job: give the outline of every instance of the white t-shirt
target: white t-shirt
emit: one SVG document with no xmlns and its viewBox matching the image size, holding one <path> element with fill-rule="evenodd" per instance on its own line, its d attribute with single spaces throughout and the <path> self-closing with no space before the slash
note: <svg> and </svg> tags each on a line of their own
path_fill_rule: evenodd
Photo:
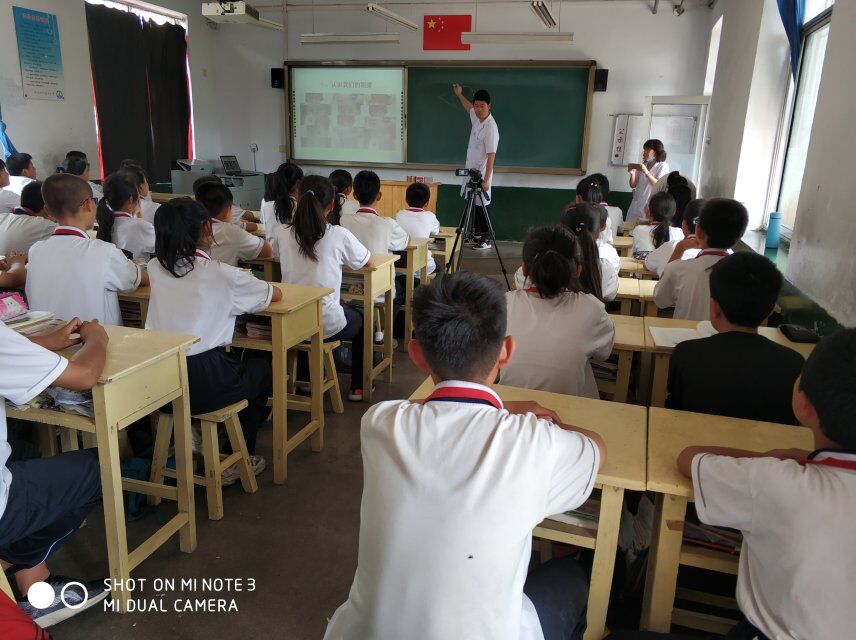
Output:
<svg viewBox="0 0 856 640">
<path fill-rule="evenodd" d="M 612 245 L 603 245 L 598 247 L 600 258 L 600 263 L 602 294 L 604 302 L 610 302 L 615 299 L 618 291 L 619 283 L 620 258 Z M 522 266 L 514 274 L 515 289 L 524 289 L 531 285 L 528 278 L 523 275 Z"/>
<path fill-rule="evenodd" d="M 599 397 L 590 361 L 605 361 L 612 352 L 615 330 L 613 321 L 607 314 L 603 303 L 590 294 L 566 292 L 553 299 L 542 298 L 536 293 L 519 290 L 506 293 L 508 314 L 507 335 L 515 337 L 517 345 L 512 361 L 501 372 L 500 384 L 543 391 L 594 398 Z"/>
<path fill-rule="evenodd" d="M 126 257 L 116 245 L 87 237 L 86 231 L 72 227 L 58 226 L 50 238 L 36 243 L 30 249 L 27 267 L 26 292 L 30 309 L 53 312 L 58 318 L 67 319 L 78 317 L 84 321 L 96 319 L 103 324 L 121 326 L 122 322 L 117 293 L 133 291 L 139 286 L 141 275 L 140 268 Z"/>
<path fill-rule="evenodd" d="M 533 415 L 510 415 L 490 388 L 471 383 L 450 381 L 438 384 L 435 394 L 453 386 L 492 400 L 493 405 L 443 401 L 426 402 L 388 401 L 374 405 L 362 417 L 361 436 L 364 475 L 358 565 L 348 600 L 334 613 L 324 639 L 439 640 L 484 638 L 494 640 L 539 640 L 543 637 L 535 608 L 523 592 L 531 550 L 532 529 L 547 516 L 580 506 L 591 493 L 599 464 L 599 452 L 590 438 L 565 430 Z"/>
<path fill-rule="evenodd" d="M 702 453 L 693 458 L 692 469 L 696 510 L 701 522 L 742 530 L 744 537 L 740 555 L 736 596 L 741 610 L 750 622 L 770 638 L 786 640 L 852 639 L 856 626 L 854 587 L 856 560 L 852 547 L 856 518 L 853 502 L 856 495 L 856 471 L 824 465 L 769 458 L 735 458 Z M 856 455 L 837 451 L 822 451 L 813 454 L 813 461 L 836 459 L 853 463 Z"/>
<path fill-rule="evenodd" d="M 158 203 L 151 201 L 150 196 L 147 198 L 140 198 L 139 204 L 140 206 L 141 218 L 153 225 L 156 212 L 162 203 Z"/>
<path fill-rule="evenodd" d="M 355 214 L 360 207 L 359 202 L 352 198 L 345 198 L 342 204 L 340 212 L 341 216 Z"/>
<path fill-rule="evenodd" d="M 34 398 L 59 377 L 68 365 L 68 360 L 36 344 L 9 328 L 0 321 L 0 400 L 0 523 L 6 507 L 10 485 L 14 479 L 6 464 L 11 454 L 11 448 L 8 442 L 5 408 L 5 398 L 18 405 L 25 404 Z"/>
<path fill-rule="evenodd" d="M 710 298 L 709 281 L 710 269 L 728 253 L 718 251 L 714 253 L 700 252 L 695 259 L 669 262 L 654 289 L 654 302 L 660 309 L 675 306 L 673 318 L 689 320 L 709 320 L 709 308 Z"/>
<path fill-rule="evenodd" d="M 254 259 L 258 257 L 264 246 L 264 239 L 254 235 L 232 224 L 226 223 L 216 219 L 212 219 L 213 237 L 214 241 L 209 252 L 213 260 L 218 260 L 232 266 L 237 266 L 239 261 Z"/>
<path fill-rule="evenodd" d="M 497 152 L 499 140 L 498 126 L 491 113 L 484 121 L 480 121 L 473 107 L 469 112 L 472 127 L 467 149 L 466 164 L 466 169 L 478 169 L 484 176 L 487 166 L 488 154 Z M 469 177 L 463 179 L 460 195 L 465 196 L 467 191 L 466 187 Z M 491 189 L 485 192 L 486 204 L 491 201 Z"/>
<path fill-rule="evenodd" d="M 31 182 L 33 182 L 33 179 L 23 176 L 15 176 L 9 175 L 10 184 L 4 188 L 16 194 L 20 197 L 22 191 L 24 187 Z"/>
<path fill-rule="evenodd" d="M 400 227 L 411 237 L 416 238 L 430 238 L 431 235 L 439 232 L 440 225 L 436 215 L 432 212 L 417 208 L 409 208 L 401 210 L 397 213 L 395 218 Z M 427 264 L 428 273 L 433 273 L 437 267 L 430 251 L 428 251 Z"/>
<path fill-rule="evenodd" d="M 629 233 L 633 238 L 633 243 L 631 253 L 634 255 L 641 252 L 643 253 L 652 251 L 656 248 L 654 244 L 653 233 L 656 228 L 654 225 L 638 225 Z M 684 238 L 684 233 L 680 227 L 669 226 L 669 237 L 667 241 L 676 242 Z"/>
<path fill-rule="evenodd" d="M 148 260 L 155 251 L 155 232 L 153 224 L 126 212 L 114 212 L 114 223 L 112 231 L 112 242 L 122 250 L 130 252 L 134 259 Z"/>
<path fill-rule="evenodd" d="M 322 316 L 324 328 L 324 337 L 327 338 L 340 332 L 346 325 L 345 315 L 340 303 L 340 291 L 342 283 L 342 267 L 357 269 L 362 267 L 369 261 L 371 254 L 350 231 L 341 226 L 327 224 L 324 236 L 315 245 L 317 261 L 313 261 L 301 254 L 292 227 L 282 225 L 276 232 L 276 237 L 283 283 L 325 287 L 331 288 L 334 292 L 322 298 Z"/>
<path fill-rule="evenodd" d="M 276 235 L 276 230 L 283 226 L 276 217 L 275 202 L 262 200 L 260 208 L 260 217 L 264 227 L 266 240 L 271 244 L 275 254 L 278 253 L 278 249 Z M 290 196 L 292 207 L 292 215 L 297 204 L 297 200 Z"/>
<path fill-rule="evenodd" d="M 28 253 L 30 248 L 35 242 L 48 238 L 56 227 L 56 223 L 42 217 L 22 214 L 0 213 L 0 255 L 6 255 L 10 252 L 17 252 Z"/>
<path fill-rule="evenodd" d="M 273 286 L 242 270 L 219 261 L 208 259 L 205 252 L 198 250 L 193 269 L 180 278 L 175 277 L 155 259 L 150 261 L 147 268 L 151 284 L 151 295 L 145 329 L 150 329 L 198 336 L 201 341 L 188 348 L 188 355 L 196 355 L 214 348 L 230 344 L 233 340 L 236 316 L 246 313 L 257 313 L 269 307 L 273 293 Z"/>
<path fill-rule="evenodd" d="M 91 181 L 88 181 L 88 184 L 93 194 L 93 198 L 97 201 L 103 198 L 103 191 L 101 186 Z"/>
<path fill-rule="evenodd" d="M 609 218 L 609 222 L 607 226 L 608 234 L 607 242 L 612 242 L 616 236 L 618 237 L 624 225 L 624 219 L 622 210 L 618 207 L 608 205 L 601 203 L 607 210 Z"/>
<path fill-rule="evenodd" d="M 647 178 L 641 171 L 637 171 L 637 185 L 633 190 L 633 197 L 627 213 L 627 222 L 646 217 L 645 208 L 652 193 L 653 186 Z M 650 174 L 656 179 L 667 175 L 670 171 L 669 166 L 666 162 L 655 162 L 649 169 Z"/>
<path fill-rule="evenodd" d="M 647 255 L 645 259 L 645 267 L 650 271 L 656 273 L 658 277 L 661 277 L 678 242 L 678 240 L 670 241 L 665 243 Z M 701 250 L 698 249 L 687 249 L 682 255 L 681 260 L 687 260 L 695 258 Z"/>
<path fill-rule="evenodd" d="M 6 188 L 0 188 L 0 213 L 11 213 L 16 207 L 20 206 L 20 195 Z"/>
<path fill-rule="evenodd" d="M 373 254 L 382 254 L 406 249 L 409 239 L 408 233 L 392 218 L 379 215 L 374 209 L 366 207 L 360 207 L 355 214 L 341 217 L 341 225 L 353 233 L 356 238 Z"/>
</svg>

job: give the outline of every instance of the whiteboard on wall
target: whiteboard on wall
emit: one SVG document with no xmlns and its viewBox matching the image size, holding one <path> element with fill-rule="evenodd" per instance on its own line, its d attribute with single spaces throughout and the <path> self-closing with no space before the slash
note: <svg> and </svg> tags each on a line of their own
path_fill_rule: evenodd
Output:
<svg viewBox="0 0 856 640">
<path fill-rule="evenodd" d="M 697 126 L 697 118 L 692 116 L 652 115 L 650 136 L 644 129 L 645 117 L 639 114 L 616 114 L 614 122 L 612 148 L 610 155 L 610 164 L 614 166 L 625 166 L 631 162 L 640 162 L 642 146 L 647 138 L 661 139 L 670 157 L 694 155 Z"/>
</svg>

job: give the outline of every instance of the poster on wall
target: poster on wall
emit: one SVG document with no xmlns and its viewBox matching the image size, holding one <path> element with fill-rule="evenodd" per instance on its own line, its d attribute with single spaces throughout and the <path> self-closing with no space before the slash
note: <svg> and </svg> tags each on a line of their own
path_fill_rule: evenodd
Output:
<svg viewBox="0 0 856 640">
<path fill-rule="evenodd" d="M 56 15 L 25 8 L 14 6 L 13 11 L 24 97 L 29 99 L 64 100 L 64 81 L 58 23 Z"/>
</svg>

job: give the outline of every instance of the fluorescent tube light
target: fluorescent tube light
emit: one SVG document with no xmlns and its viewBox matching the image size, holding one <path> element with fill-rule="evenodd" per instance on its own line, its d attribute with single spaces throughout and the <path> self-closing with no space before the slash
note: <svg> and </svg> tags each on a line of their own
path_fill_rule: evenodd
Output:
<svg viewBox="0 0 856 640">
<path fill-rule="evenodd" d="M 399 33 L 306 33 L 301 35 L 301 44 L 329 44 L 346 43 L 350 44 L 363 43 L 400 43 Z"/>
<path fill-rule="evenodd" d="M 374 3 L 369 3 L 366 8 L 367 12 L 374 14 L 389 22 L 394 23 L 413 31 L 418 31 L 418 25 L 412 21 L 386 8 Z"/>
<path fill-rule="evenodd" d="M 532 0 L 530 6 L 533 12 L 542 22 L 545 28 L 552 28 L 556 27 L 557 23 L 546 3 L 541 0 Z"/>
<path fill-rule="evenodd" d="M 464 32 L 461 36 L 461 42 L 465 44 L 525 44 L 540 43 L 573 44 L 573 32 L 546 33 L 538 32 L 531 33 L 525 32 L 503 33 L 471 32 Z"/>
</svg>

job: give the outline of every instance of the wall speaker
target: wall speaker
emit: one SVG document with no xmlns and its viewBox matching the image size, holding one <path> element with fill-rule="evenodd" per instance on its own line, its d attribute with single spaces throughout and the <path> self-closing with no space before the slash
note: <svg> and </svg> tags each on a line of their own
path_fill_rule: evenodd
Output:
<svg viewBox="0 0 856 640">
<path fill-rule="evenodd" d="M 593 90 L 597 92 L 605 92 L 607 89 L 608 73 L 608 69 L 595 69 L 594 89 Z"/>
<path fill-rule="evenodd" d="M 273 88 L 284 89 L 285 83 L 285 69 L 281 68 L 271 68 L 271 87 Z"/>
</svg>

